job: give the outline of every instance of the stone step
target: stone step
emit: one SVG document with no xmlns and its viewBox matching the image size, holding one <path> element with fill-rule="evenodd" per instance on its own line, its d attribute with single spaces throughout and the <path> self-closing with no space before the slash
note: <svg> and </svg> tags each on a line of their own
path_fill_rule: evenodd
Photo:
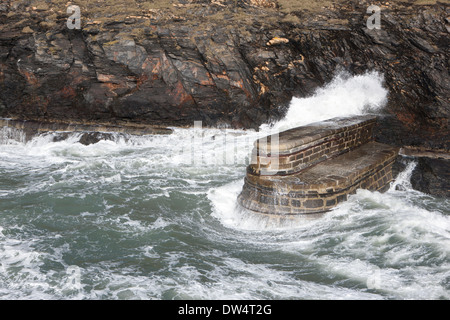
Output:
<svg viewBox="0 0 450 320">
<path fill-rule="evenodd" d="M 281 215 L 294 215 L 312 213 L 319 213 L 328 211 L 346 199 L 348 195 L 354 193 L 359 188 L 367 189 L 373 191 L 382 191 L 389 187 L 389 184 L 392 180 L 392 166 L 398 154 L 398 148 L 372 141 L 344 154 L 321 162 L 289 176 L 265 176 L 247 172 L 243 189 L 238 198 L 240 205 L 247 209 L 261 213 Z"/>
<path fill-rule="evenodd" d="M 335 118 L 284 131 L 274 135 L 262 138 L 256 141 L 251 164 L 248 169 L 251 174 L 264 175 L 289 175 L 300 171 L 310 166 L 352 150 L 372 140 L 372 134 L 373 128 L 376 123 L 376 117 L 368 115 L 343 118 Z"/>
</svg>

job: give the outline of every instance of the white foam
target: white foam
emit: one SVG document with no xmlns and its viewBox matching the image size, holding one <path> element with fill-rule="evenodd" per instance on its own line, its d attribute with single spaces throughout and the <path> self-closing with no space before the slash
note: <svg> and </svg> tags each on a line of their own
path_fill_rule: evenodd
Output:
<svg viewBox="0 0 450 320">
<path fill-rule="evenodd" d="M 26 139 L 26 136 L 23 130 L 17 129 L 10 127 L 5 126 L 1 128 L 0 129 L 0 145 L 16 144 L 20 143 L 24 143 Z"/>
<path fill-rule="evenodd" d="M 262 125 L 259 132 L 252 130 L 245 130 L 193 128 L 187 129 L 174 128 L 173 134 L 169 135 L 140 137 L 118 134 L 112 134 L 112 140 L 103 140 L 95 144 L 86 146 L 79 143 L 81 133 L 71 133 L 65 140 L 54 142 L 55 133 L 42 134 L 9 150 L 30 160 L 37 159 L 42 163 L 42 158 L 48 164 L 98 157 L 105 157 L 138 150 L 145 154 L 153 154 L 145 159 L 150 165 L 176 168 L 189 167 L 198 170 L 214 170 L 218 167 L 224 168 L 229 167 L 234 169 L 236 165 L 244 166 L 248 164 L 253 147 L 253 142 L 259 137 L 274 133 L 280 130 L 337 116 L 341 116 L 366 112 L 368 107 L 375 109 L 381 108 L 386 98 L 387 91 L 383 87 L 383 78 L 379 73 L 371 72 L 353 77 L 342 72 L 330 83 L 323 88 L 318 89 L 313 96 L 305 98 L 294 98 L 285 119 L 272 126 Z"/>
<path fill-rule="evenodd" d="M 411 177 L 412 173 L 418 163 L 414 161 L 410 161 L 402 172 L 399 173 L 395 180 L 391 183 L 390 190 L 391 191 L 400 189 L 401 190 L 412 190 Z"/>
<path fill-rule="evenodd" d="M 342 71 L 328 84 L 317 90 L 313 96 L 304 98 L 293 98 L 286 116 L 278 122 L 270 125 L 266 124 L 262 125 L 258 134 L 262 136 L 290 128 L 336 117 L 362 114 L 379 110 L 385 105 L 388 91 L 383 86 L 383 76 L 376 72 L 370 72 L 360 75 L 353 76 Z M 273 224 L 268 219 L 265 223 L 259 218 L 255 218 L 250 215 L 246 215 L 236 204 L 236 199 L 242 187 L 243 179 L 210 191 L 208 196 L 214 207 L 214 215 L 227 225 L 233 225 L 240 228 L 259 229 L 264 225 L 268 227 Z M 248 138 L 256 138 L 257 134 L 249 133 Z M 248 140 L 240 139 L 247 142 L 247 150 L 252 150 L 248 145 Z M 244 214 L 246 220 L 242 221 Z"/>
<path fill-rule="evenodd" d="M 270 265 L 262 264 L 249 264 L 240 259 L 234 258 L 224 258 L 222 261 L 222 266 L 215 266 L 215 268 L 207 273 L 207 277 L 212 282 L 206 284 L 201 282 L 199 278 L 198 273 L 190 268 L 179 269 L 178 271 L 185 280 L 186 284 L 182 282 L 178 284 L 177 290 L 192 299 L 267 299 L 268 295 L 274 299 L 297 299 L 300 297 L 306 299 L 378 299 L 377 295 L 372 294 L 350 289 L 330 286 L 303 280 L 293 274 L 277 270 Z"/>
<path fill-rule="evenodd" d="M 360 75 L 352 76 L 345 72 L 339 73 L 330 83 L 319 89 L 310 97 L 302 98 L 293 98 L 291 102 L 286 116 L 280 121 L 274 124 L 272 128 L 280 131 L 307 124 L 336 117 L 355 115 L 367 113 L 377 112 L 386 105 L 388 90 L 383 85 L 383 75 L 377 72 L 372 71 Z M 263 125 L 262 129 L 267 130 L 268 125 Z"/>
<path fill-rule="evenodd" d="M 105 198 L 98 211 L 83 211 L 79 216 L 105 228 L 112 227 L 115 232 L 125 233 L 126 238 L 147 236 L 150 232 L 163 233 L 174 225 L 184 229 L 186 221 L 198 227 L 204 240 L 220 244 L 217 249 L 200 248 L 201 252 L 166 248 L 153 239 L 139 245 L 138 251 L 128 251 L 144 261 L 140 267 L 117 263 L 121 258 L 91 263 L 87 261 L 81 271 L 83 281 L 91 284 L 75 292 L 64 292 L 60 281 L 67 278 L 66 270 L 52 271 L 41 267 L 44 260 L 68 268 L 65 258 L 73 248 L 67 243 L 43 253 L 36 249 L 40 235 L 21 241 L 7 238 L 9 226 L 0 227 L 0 297 L 16 298 L 153 299 L 191 298 L 208 299 L 285 299 L 289 298 L 323 299 L 450 298 L 444 283 L 449 276 L 450 228 L 448 205 L 429 210 L 422 207 L 424 195 L 411 189 L 409 178 L 414 165 L 408 165 L 386 194 L 360 190 L 334 210 L 317 219 L 296 219 L 284 224 L 241 210 L 235 201 L 242 189 L 247 157 L 256 138 L 285 127 L 295 126 L 333 117 L 376 111 L 383 106 L 386 96 L 381 74 L 370 72 L 360 76 L 341 75 L 310 98 L 293 99 L 287 118 L 274 126 L 262 126 L 260 132 L 225 129 L 174 129 L 174 134 L 165 136 L 123 137 L 86 146 L 79 143 L 79 134 L 75 133 L 64 141 L 54 142 L 51 134 L 41 135 L 28 142 L 9 143 L 0 147 L 0 169 L 10 172 L 27 172 L 30 182 L 0 192 L 0 197 L 38 192 L 53 193 L 67 188 L 57 196 L 68 196 L 71 192 L 98 194 L 106 190 L 112 194 L 119 190 L 129 189 L 111 202 Z M 143 209 L 130 206 L 130 212 L 126 212 L 130 194 L 137 194 L 157 209 L 157 201 L 166 202 L 178 193 L 203 200 L 205 192 L 212 208 L 179 215 L 157 212 L 157 220 L 142 219 L 132 211 Z M 152 262 L 157 269 L 162 264 L 163 269 L 146 273 L 142 270 Z M 201 163 L 192 163 L 195 149 L 201 151 Z M 116 201 L 126 200 L 116 212 Z M 273 255 L 279 254 L 281 261 L 273 263 Z M 83 186 L 80 192 L 68 186 Z M 300 265 L 283 265 L 283 257 L 288 263 Z M 222 163 L 212 161 L 222 156 Z M 200 255 L 206 258 L 200 262 L 196 259 Z M 431 258 L 435 266 L 426 263 Z"/>
</svg>

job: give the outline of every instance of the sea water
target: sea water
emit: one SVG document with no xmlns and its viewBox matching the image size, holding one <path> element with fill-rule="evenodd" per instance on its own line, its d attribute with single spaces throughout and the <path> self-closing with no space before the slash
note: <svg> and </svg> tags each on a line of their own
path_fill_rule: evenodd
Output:
<svg viewBox="0 0 450 320">
<path fill-rule="evenodd" d="M 405 159 L 406 168 L 385 194 L 361 190 L 333 210 L 321 216 L 298 218 L 280 222 L 247 212 L 238 206 L 236 200 L 242 187 L 254 140 L 277 131 L 338 116 L 381 112 L 388 98 L 381 74 L 369 72 L 357 76 L 341 74 L 310 97 L 293 99 L 285 118 L 276 123 L 263 125 L 259 131 L 203 128 L 198 126 L 188 129 L 175 128 L 172 135 L 133 136 L 121 134 L 88 146 L 79 143 L 81 133 L 73 133 L 66 140 L 56 139 L 57 133 L 41 134 L 26 142 L 20 130 L 6 128 L 0 129 L 0 299 L 450 299 L 450 200 L 430 196 L 412 189 L 409 179 L 415 164 L 414 159 Z"/>
</svg>

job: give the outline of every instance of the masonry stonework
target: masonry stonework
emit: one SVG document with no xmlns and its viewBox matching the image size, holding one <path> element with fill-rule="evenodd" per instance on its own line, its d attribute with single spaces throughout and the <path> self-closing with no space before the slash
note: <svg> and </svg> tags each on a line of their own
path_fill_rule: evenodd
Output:
<svg viewBox="0 0 450 320">
<path fill-rule="evenodd" d="M 336 118 L 289 130 L 279 133 L 277 139 L 273 136 L 260 139 L 255 142 L 254 158 L 248 167 L 243 189 L 238 198 L 239 204 L 244 208 L 264 214 L 292 215 L 327 212 L 360 188 L 375 191 L 385 191 L 393 179 L 392 168 L 398 153 L 398 148 L 372 141 L 372 129 L 376 122 L 376 116 L 356 116 L 348 118 Z"/>
</svg>

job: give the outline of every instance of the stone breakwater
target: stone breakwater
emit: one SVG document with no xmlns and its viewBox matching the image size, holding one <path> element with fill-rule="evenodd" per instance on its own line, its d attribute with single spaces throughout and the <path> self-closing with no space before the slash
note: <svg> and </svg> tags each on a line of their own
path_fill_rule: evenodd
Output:
<svg viewBox="0 0 450 320">
<path fill-rule="evenodd" d="M 255 158 L 249 168 L 252 173 L 266 175 L 284 175 L 298 172 L 303 169 L 322 161 L 348 151 L 372 140 L 372 136 L 373 128 L 376 122 L 376 118 L 372 116 L 360 116 L 362 117 L 333 119 L 291 129 L 283 132 L 282 135 L 274 135 L 259 139 L 256 143 L 259 156 Z M 277 136 L 281 137 L 278 144 L 272 144 L 272 142 Z M 271 160 L 277 159 L 276 164 Z M 276 154 L 275 158 L 272 156 Z"/>
<path fill-rule="evenodd" d="M 252 161 L 248 167 L 243 189 L 238 198 L 239 204 L 244 208 L 264 214 L 291 215 L 326 212 L 347 199 L 348 195 L 354 193 L 359 188 L 375 191 L 385 191 L 393 178 L 392 167 L 397 157 L 399 148 L 373 141 L 372 130 L 377 121 L 375 116 L 359 116 L 349 118 L 337 118 L 285 131 L 256 141 Z"/>
<path fill-rule="evenodd" d="M 235 128 L 258 128 L 262 124 L 282 118 L 293 97 L 307 97 L 332 80 L 339 69 L 360 76 L 368 71 L 376 71 L 383 75 L 389 96 L 383 115 L 378 118 L 380 129 L 374 133 L 378 141 L 399 146 L 421 147 L 432 150 L 450 150 L 448 124 L 450 88 L 449 57 L 450 8 L 447 1 L 389 1 L 381 6 L 382 29 L 369 30 L 366 26 L 370 2 L 353 0 L 333 1 L 256 1 L 240 0 L 152 1 L 122 0 L 73 2 L 81 8 L 81 29 L 68 29 L 67 1 L 17 0 L 1 0 L 0 5 L 0 116 L 25 120 L 109 123 L 120 121 L 167 126 L 189 126 L 199 119 L 207 126 L 229 126 Z"/>
<path fill-rule="evenodd" d="M 449 130 L 450 90 L 449 56 L 450 8 L 447 1 L 392 1 L 380 3 L 353 0 L 331 1 L 246 0 L 146 1 L 137 0 L 77 1 L 81 11 L 81 29 L 68 29 L 67 1 L 19 0 L 1 0 L 0 5 L 0 117 L 47 122 L 113 124 L 124 122 L 147 125 L 186 127 L 200 120 L 208 127 L 259 128 L 262 124 L 282 119 L 293 97 L 308 97 L 335 78 L 336 72 L 341 70 L 353 75 L 360 75 L 374 71 L 383 75 L 389 97 L 373 131 L 377 141 L 429 153 L 450 154 Z M 436 173 L 448 172 L 449 159 L 430 160 L 424 159 L 416 188 L 433 194 L 448 196 L 447 177 Z M 367 8 L 372 4 L 380 5 L 382 28 L 369 30 Z"/>
</svg>

